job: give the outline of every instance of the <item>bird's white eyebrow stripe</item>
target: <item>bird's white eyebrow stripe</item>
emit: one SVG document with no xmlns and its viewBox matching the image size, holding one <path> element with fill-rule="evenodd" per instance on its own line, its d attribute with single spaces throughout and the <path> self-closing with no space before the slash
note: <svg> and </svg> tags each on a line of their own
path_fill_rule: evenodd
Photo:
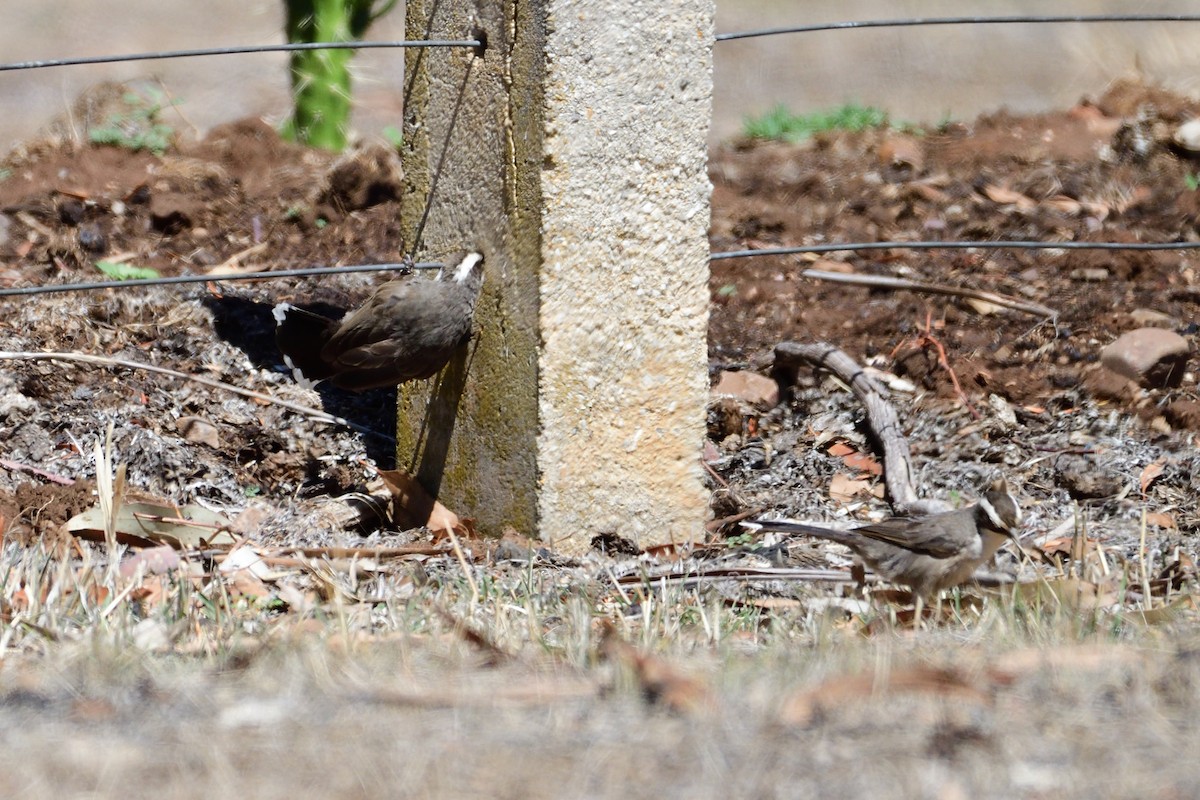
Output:
<svg viewBox="0 0 1200 800">
<path fill-rule="evenodd" d="M 467 278 L 473 269 L 483 257 L 478 252 L 472 252 L 467 254 L 455 269 L 453 276 L 454 282 L 461 282 Z"/>
<path fill-rule="evenodd" d="M 1003 523 L 993 505 L 985 498 L 980 498 L 978 504 L 985 512 L 998 530 L 1006 530 L 1008 526 Z"/>
</svg>

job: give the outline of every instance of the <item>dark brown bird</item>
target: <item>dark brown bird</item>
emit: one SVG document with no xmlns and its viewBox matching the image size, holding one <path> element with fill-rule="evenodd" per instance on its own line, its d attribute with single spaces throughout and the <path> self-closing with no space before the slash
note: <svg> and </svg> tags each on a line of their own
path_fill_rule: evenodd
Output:
<svg viewBox="0 0 1200 800">
<path fill-rule="evenodd" d="M 1021 520 L 1021 510 L 1002 482 L 993 486 L 975 505 L 952 511 L 916 517 L 898 517 L 880 523 L 847 530 L 828 529 L 790 520 L 757 520 L 743 524 L 752 529 L 818 537 L 841 543 L 855 551 L 864 562 L 885 579 L 911 588 L 919 602 L 927 600 L 941 590 L 955 586 L 969 579 L 978 567 L 988 561 L 1006 540 L 1015 541 Z"/>
<path fill-rule="evenodd" d="M 456 350 L 472 337 L 475 307 L 483 280 L 483 256 L 477 252 L 466 252 L 447 264 L 453 270 L 447 278 L 440 270 L 435 280 L 409 276 L 381 285 L 363 306 L 338 321 L 283 303 L 274 308 L 277 344 L 298 383 L 310 387 L 321 381 L 355 391 L 384 387 L 432 376 L 444 367 Z"/>
</svg>

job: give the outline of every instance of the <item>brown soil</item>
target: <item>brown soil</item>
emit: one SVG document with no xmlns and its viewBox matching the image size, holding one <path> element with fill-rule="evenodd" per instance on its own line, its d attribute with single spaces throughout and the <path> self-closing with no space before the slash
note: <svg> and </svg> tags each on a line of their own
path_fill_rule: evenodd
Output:
<svg viewBox="0 0 1200 800">
<path fill-rule="evenodd" d="M 924 446 L 918 423 L 960 413 L 965 404 L 935 354 L 939 344 L 973 408 L 999 396 L 1020 411 L 1028 425 L 1053 425 L 1056 416 L 1116 408 L 1164 431 L 1200 425 L 1193 375 L 1174 391 L 1141 391 L 1097 368 L 1098 352 L 1122 332 L 1138 326 L 1136 308 L 1160 313 L 1168 326 L 1193 337 L 1195 305 L 1200 296 L 1193 252 L 893 251 L 715 261 L 710 346 L 713 368 L 769 369 L 772 347 L 782 339 L 829 340 L 858 358 L 917 384 L 909 414 L 916 448 Z M 736 142 L 713 153 L 713 250 L 849 241 L 956 239 L 1170 241 L 1195 239 L 1200 202 L 1188 183 L 1198 166 L 1168 145 L 1171 128 L 1200 105 L 1151 88 L 1121 83 L 1100 99 L 1061 113 L 1022 118 L 1000 113 L 924 135 L 882 131 L 824 134 L 804 144 Z M 52 122 L 45 137 L 10 153 L 0 174 L 0 282 L 11 285 L 96 279 L 95 260 L 119 260 L 170 275 L 249 263 L 270 268 L 395 261 L 404 249 L 397 223 L 400 185 L 393 157 L 379 147 L 338 158 L 283 142 L 262 122 L 247 120 L 217 127 L 199 142 L 179 142 L 163 156 L 77 142 Z M 364 454 L 389 467 L 392 393 L 322 393 L 325 408 L 381 433 L 364 439 L 300 420 L 289 412 L 151 376 L 42 362 L 8 364 L 5 412 L 9 462 L 78 479 L 92 473 L 85 437 L 99 435 L 110 418 L 136 488 L 180 502 L 202 499 L 239 511 L 251 496 L 286 519 L 298 493 L 356 489 L 354 459 Z M 6 300 L 4 348 L 123 355 L 313 401 L 284 375 L 271 336 L 270 305 L 285 298 L 319 302 L 334 310 L 352 306 L 381 275 L 338 280 L 39 296 Z M 1059 311 L 1056 322 L 1012 311 L 985 313 L 945 296 L 826 283 L 798 277 L 805 266 L 858 274 L 896 275 L 945 286 L 986 290 L 1042 303 Z M 32 504 L 13 495 L 34 473 L 0 468 L 0 503 L 9 519 L 27 519 Z M 125 102 L 120 88 L 104 84 L 76 103 L 76 119 L 101 120 L 107 107 Z M 189 441 L 185 422 L 198 417 L 217 435 Z M 959 460 L 978 461 L 979 453 L 933 448 Z"/>
<path fill-rule="evenodd" d="M 1120 84 L 1096 106 L 1083 105 L 1064 113 L 1017 119 L 1002 112 L 923 137 L 878 131 L 828 134 L 802 145 L 739 143 L 718 150 L 710 168 L 714 184 L 713 250 L 895 240 L 992 240 L 1166 242 L 1196 239 L 1197 192 L 1187 186 L 1198 165 L 1172 152 L 1161 139 L 1168 126 L 1200 106 L 1143 89 L 1142 106 L 1124 97 L 1131 88 Z M 945 397 L 953 396 L 949 376 L 917 359 L 897 358 L 929 324 L 965 386 L 1001 395 L 1017 405 L 1046 405 L 1068 388 L 1085 384 L 1103 346 L 1139 324 L 1130 315 L 1136 308 L 1161 312 L 1179 332 L 1192 336 L 1197 293 L 1196 255 L 1191 252 L 963 250 L 895 251 L 717 261 L 713 267 L 714 311 L 709 345 L 715 362 L 731 365 L 770 363 L 772 347 L 780 340 L 829 340 L 860 357 L 882 356 L 882 363 Z M 805 267 L 870 275 L 893 275 L 934 284 L 991 291 L 1044 304 L 1058 311 L 1057 325 L 1020 313 L 982 314 L 946 297 L 808 281 L 797 274 Z M 1156 114 L 1151 121 L 1125 121 L 1101 112 L 1122 97 L 1120 106 Z M 1149 137 L 1148 152 L 1140 156 L 1126 143 L 1139 130 Z M 1096 400 L 1114 400 L 1107 392 L 1092 392 Z M 1188 397 L 1195 384 L 1185 392 L 1159 401 Z"/>
</svg>

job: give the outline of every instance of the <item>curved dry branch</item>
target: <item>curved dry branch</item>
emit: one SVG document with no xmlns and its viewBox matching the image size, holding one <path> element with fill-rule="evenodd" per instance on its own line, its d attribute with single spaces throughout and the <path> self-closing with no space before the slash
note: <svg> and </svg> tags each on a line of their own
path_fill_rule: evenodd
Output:
<svg viewBox="0 0 1200 800">
<path fill-rule="evenodd" d="M 844 351 L 829 343 L 815 343 L 783 342 L 775 347 L 775 364 L 786 368 L 804 365 L 827 370 L 845 382 L 866 408 L 868 421 L 883 455 L 885 484 L 894 509 L 898 514 L 927 513 L 948 510 L 948 506 L 937 500 L 920 500 L 913 483 L 913 470 L 909 447 L 894 408 L 885 396 L 885 390 L 871 377 Z"/>
</svg>

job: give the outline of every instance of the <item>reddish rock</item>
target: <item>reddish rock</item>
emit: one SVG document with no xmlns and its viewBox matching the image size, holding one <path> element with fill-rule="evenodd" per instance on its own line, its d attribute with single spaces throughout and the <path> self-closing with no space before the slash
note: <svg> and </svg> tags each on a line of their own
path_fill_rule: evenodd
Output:
<svg viewBox="0 0 1200 800">
<path fill-rule="evenodd" d="M 778 386 L 774 380 L 749 371 L 723 371 L 712 391 L 714 396 L 730 396 L 760 408 L 771 408 L 778 404 L 779 400 Z"/>
<path fill-rule="evenodd" d="M 1138 382 L 1147 387 L 1158 388 L 1178 386 L 1182 378 L 1189 355 L 1189 345 L 1183 337 L 1171 331 L 1158 328 L 1142 328 L 1123 334 L 1101 352 L 1101 363 L 1110 370 Z"/>
</svg>

